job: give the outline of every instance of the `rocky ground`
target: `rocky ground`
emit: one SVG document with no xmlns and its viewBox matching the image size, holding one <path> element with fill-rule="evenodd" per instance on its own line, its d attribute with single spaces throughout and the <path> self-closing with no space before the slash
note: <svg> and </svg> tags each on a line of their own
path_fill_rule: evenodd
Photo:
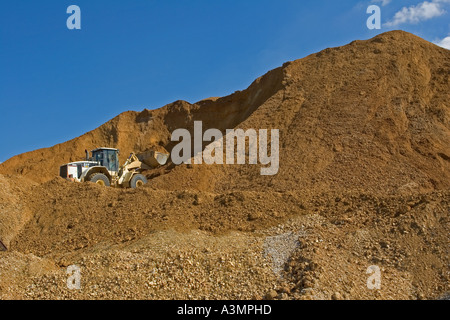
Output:
<svg viewBox="0 0 450 320">
<path fill-rule="evenodd" d="M 264 193 L 234 193 L 217 195 L 191 192 L 159 192 L 148 188 L 133 191 L 108 189 L 95 185 L 74 184 L 58 179 L 43 186 L 35 186 L 33 192 L 58 188 L 66 193 L 51 191 L 55 195 L 33 199 L 38 213 L 10 243 L 9 251 L 0 253 L 0 291 L 2 299 L 304 299 L 437 299 L 449 291 L 448 256 L 448 237 L 450 196 L 448 192 L 435 192 L 405 196 L 377 196 L 360 193 L 311 195 L 298 193 L 268 195 Z M 98 207 L 82 211 L 72 202 L 69 190 L 78 194 L 83 192 L 97 193 Z M 77 265 L 81 272 L 81 290 L 70 290 L 67 286 L 67 267 Z M 370 290 L 366 284 L 370 276 L 367 272 L 370 266 L 378 267 L 381 274 L 380 290 Z M 67 204 L 67 211 L 52 210 L 49 216 L 39 213 L 39 207 L 44 213 L 47 205 L 56 201 Z M 114 214 L 114 208 L 129 207 L 126 220 Z M 136 209 L 131 204 L 137 199 L 148 204 L 148 210 Z M 202 215 L 208 215 L 208 224 L 200 223 Z M 102 204 L 104 198 L 115 205 Z M 181 217 L 191 222 L 183 226 Z M 154 228 L 147 220 L 156 220 Z M 209 215 L 210 209 L 220 214 Z M 87 218 L 96 215 L 98 219 Z"/>
</svg>

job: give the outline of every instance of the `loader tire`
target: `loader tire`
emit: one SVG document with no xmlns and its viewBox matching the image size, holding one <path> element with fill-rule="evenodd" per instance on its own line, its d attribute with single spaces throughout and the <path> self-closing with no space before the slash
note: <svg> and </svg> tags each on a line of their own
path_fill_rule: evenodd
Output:
<svg viewBox="0 0 450 320">
<path fill-rule="evenodd" d="M 137 174 L 133 176 L 130 182 L 130 187 L 134 189 L 134 188 L 138 188 L 144 186 L 148 182 L 145 176 L 141 174 Z"/>
<path fill-rule="evenodd" d="M 95 174 L 90 175 L 88 180 L 93 183 L 95 183 L 99 185 L 108 187 L 110 186 L 110 182 L 107 176 L 101 173 L 93 173 Z"/>
</svg>

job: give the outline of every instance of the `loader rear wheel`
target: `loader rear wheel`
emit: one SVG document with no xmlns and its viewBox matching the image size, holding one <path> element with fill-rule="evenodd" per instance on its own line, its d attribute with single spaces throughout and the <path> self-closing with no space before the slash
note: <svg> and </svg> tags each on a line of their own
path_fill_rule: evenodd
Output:
<svg viewBox="0 0 450 320">
<path fill-rule="evenodd" d="M 144 186 L 148 182 L 145 176 L 141 174 L 138 174 L 134 175 L 130 182 L 130 187 L 133 188 L 138 188 Z"/>
<path fill-rule="evenodd" d="M 95 173 L 91 175 L 90 175 L 88 180 L 93 183 L 95 183 L 102 186 L 106 186 L 108 187 L 110 186 L 110 182 L 107 176 L 101 173 Z"/>
</svg>

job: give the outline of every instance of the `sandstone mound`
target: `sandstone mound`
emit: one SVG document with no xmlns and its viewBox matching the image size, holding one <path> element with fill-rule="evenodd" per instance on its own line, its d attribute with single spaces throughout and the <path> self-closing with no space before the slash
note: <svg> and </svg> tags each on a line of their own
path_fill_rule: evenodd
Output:
<svg viewBox="0 0 450 320">
<path fill-rule="evenodd" d="M 156 110 L 127 111 L 98 128 L 68 142 L 16 156 L 0 165 L 0 240 L 9 252 L 0 252 L 0 274 L 16 266 L 18 271 L 8 281 L 0 280 L 0 298 L 105 298 L 260 299 L 265 297 L 272 299 L 402 299 L 435 298 L 448 292 L 448 255 L 450 163 L 450 122 L 449 95 L 450 52 L 406 32 L 394 31 L 341 47 L 328 49 L 300 60 L 287 63 L 256 80 L 247 89 L 222 98 L 209 98 L 193 104 L 180 100 Z M 120 148 L 122 163 L 130 152 L 144 152 L 153 148 L 171 151 L 175 144 L 169 140 L 174 129 L 185 128 L 193 132 L 194 121 L 203 121 L 203 129 L 280 129 L 280 167 L 277 176 L 260 176 L 260 165 L 168 165 L 145 173 L 151 180 L 146 187 L 134 190 L 103 188 L 97 185 L 71 183 L 58 177 L 59 165 L 84 158 L 84 150 L 104 146 Z M 63 286 L 67 267 L 72 264 L 84 267 L 89 285 L 76 294 Z M 384 288 L 380 291 L 368 291 L 366 270 L 369 265 L 382 266 Z"/>
</svg>

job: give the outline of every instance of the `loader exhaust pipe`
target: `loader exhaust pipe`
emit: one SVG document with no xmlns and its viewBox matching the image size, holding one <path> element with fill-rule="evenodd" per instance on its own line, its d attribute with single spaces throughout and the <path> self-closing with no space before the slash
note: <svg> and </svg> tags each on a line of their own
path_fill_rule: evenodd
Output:
<svg viewBox="0 0 450 320">
<path fill-rule="evenodd" d="M 86 161 L 89 161 L 89 154 L 88 150 L 85 150 L 86 157 Z"/>
</svg>

